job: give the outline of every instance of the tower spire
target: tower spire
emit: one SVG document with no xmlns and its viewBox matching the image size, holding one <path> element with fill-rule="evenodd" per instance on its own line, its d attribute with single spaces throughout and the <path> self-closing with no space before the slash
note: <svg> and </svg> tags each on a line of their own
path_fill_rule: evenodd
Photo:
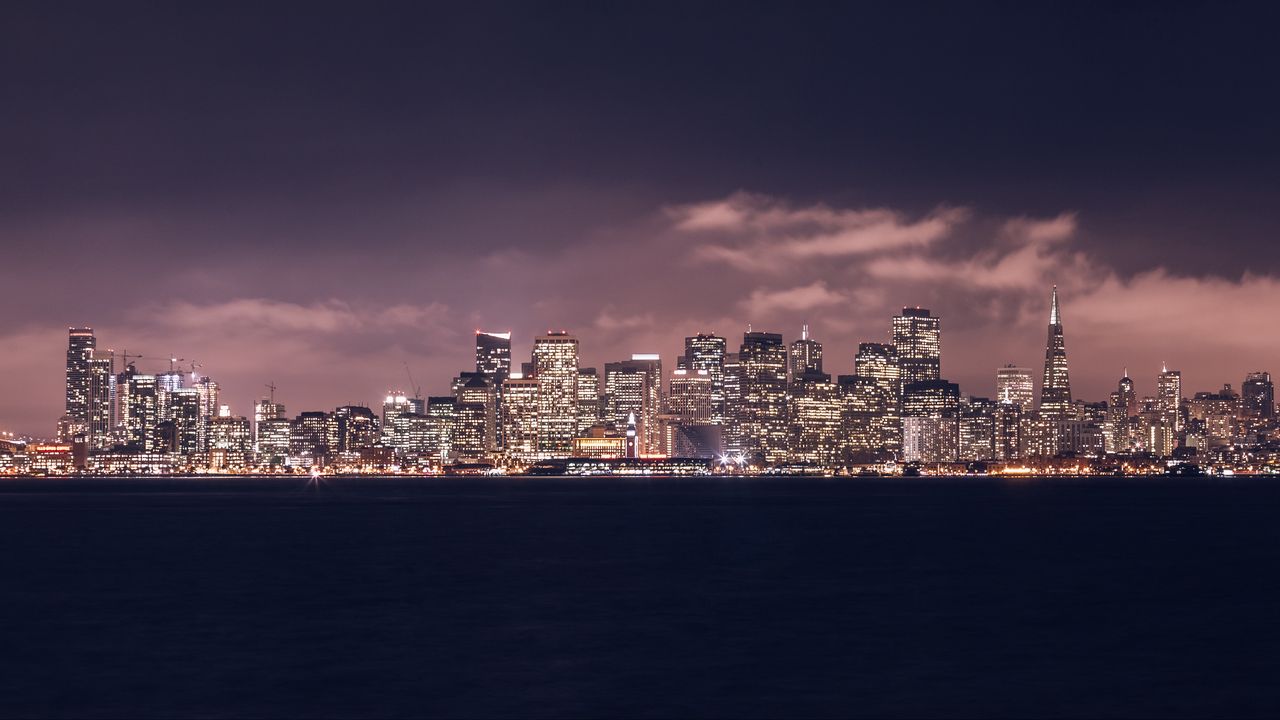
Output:
<svg viewBox="0 0 1280 720">
<path fill-rule="evenodd" d="M 1055 284 L 1053 287 L 1051 299 L 1051 313 L 1049 323 L 1051 325 L 1056 325 L 1061 323 L 1058 298 L 1057 287 Z"/>
</svg>

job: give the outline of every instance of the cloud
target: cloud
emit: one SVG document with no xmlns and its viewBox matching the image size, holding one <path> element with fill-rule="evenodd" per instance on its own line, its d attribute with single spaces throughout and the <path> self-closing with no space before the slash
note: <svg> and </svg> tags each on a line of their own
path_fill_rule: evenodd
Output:
<svg viewBox="0 0 1280 720">
<path fill-rule="evenodd" d="M 705 262 L 721 263 L 742 271 L 779 273 L 806 261 L 847 258 L 906 248 L 925 246 L 945 236 L 970 213 L 964 208 L 942 208 L 920 219 L 910 220 L 901 213 L 883 208 L 853 210 L 837 209 L 821 204 L 796 208 L 780 200 L 765 196 L 739 192 L 721 200 L 666 208 L 676 232 L 711 236 L 695 248 L 695 257 Z"/>
<path fill-rule="evenodd" d="M 768 317 L 780 312 L 789 312 L 804 311 L 827 307 L 849 302 L 849 296 L 843 293 L 831 290 L 824 281 L 819 280 L 808 285 L 779 290 L 768 290 L 758 289 L 740 303 L 749 317 L 754 318 Z"/>
</svg>

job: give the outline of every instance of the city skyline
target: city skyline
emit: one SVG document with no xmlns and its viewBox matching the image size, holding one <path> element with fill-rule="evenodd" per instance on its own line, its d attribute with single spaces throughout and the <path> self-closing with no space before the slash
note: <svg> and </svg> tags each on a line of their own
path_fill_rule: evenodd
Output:
<svg viewBox="0 0 1280 720">
<path fill-rule="evenodd" d="M 323 410 L 344 406 L 375 406 L 386 393 L 433 395 L 451 393 L 447 378 L 456 374 L 457 369 L 447 372 L 444 378 L 420 374 L 419 380 L 413 380 L 415 368 L 421 374 L 421 366 L 415 367 L 411 358 L 405 358 L 397 369 L 387 373 L 388 379 L 378 390 L 364 397 L 344 397 L 337 402 L 311 401 L 296 391 L 290 392 L 288 384 L 289 374 L 282 372 L 268 373 L 261 383 L 239 388 L 232 382 L 222 381 L 221 398 L 239 414 L 247 415 L 269 387 L 272 398 L 280 391 L 279 400 L 290 407 Z M 481 362 L 481 343 L 491 343 L 497 338 L 506 352 L 494 366 L 502 379 L 512 372 L 518 373 L 523 358 L 531 355 L 538 334 L 523 337 L 511 330 L 497 331 L 475 329 L 476 345 L 469 345 L 469 336 L 464 336 L 461 347 L 449 354 L 462 357 L 458 367 L 466 368 L 472 360 L 479 369 Z M 951 376 L 980 378 L 973 383 L 955 380 L 964 396 L 988 397 L 1000 402 L 999 377 L 1001 372 L 1019 367 L 1036 368 L 1033 372 L 1033 394 L 1038 406 L 1044 402 L 1044 363 L 1029 362 L 1019 366 L 1015 363 L 1000 362 L 989 367 L 984 383 L 981 373 L 965 369 L 953 374 L 946 369 L 941 370 L 941 377 L 950 380 Z M 795 334 L 780 332 L 784 347 L 790 345 L 793 339 L 807 341 L 811 339 L 819 341 L 829 374 L 855 374 L 855 358 L 858 346 L 870 343 L 893 343 L 894 330 L 892 324 L 887 323 L 881 339 L 854 341 L 853 351 L 843 355 L 834 354 L 829 341 L 810 330 L 810 322 L 805 322 Z M 101 345 L 102 350 L 115 355 L 114 366 L 116 373 L 123 371 L 126 359 L 137 367 L 139 372 L 159 375 L 165 372 L 182 372 L 183 367 L 206 367 L 205 362 L 198 363 L 171 355 L 156 357 L 132 352 L 124 344 Z M 634 363 L 638 357 L 657 357 L 661 369 L 661 358 L 667 358 L 669 362 L 662 375 L 664 385 L 669 382 L 675 370 L 673 361 L 686 350 L 685 343 L 691 335 L 672 330 L 681 340 L 676 349 L 668 352 L 633 352 L 621 358 L 588 363 L 587 358 L 603 357 L 600 351 L 591 352 L 589 342 L 583 349 L 580 342 L 580 367 L 605 369 L 608 365 L 627 362 Z M 1123 363 L 1118 374 L 1101 381 L 1103 386 L 1096 396 L 1081 392 L 1076 393 L 1076 399 L 1089 402 L 1106 401 L 1119 378 L 1126 376 L 1131 367 Z M 1135 394 L 1140 397 L 1144 394 L 1143 388 L 1149 385 L 1149 395 L 1159 393 L 1158 376 L 1168 368 L 1168 360 L 1162 360 L 1158 369 L 1146 374 L 1136 373 Z M 1213 390 L 1225 383 L 1235 385 L 1264 366 L 1238 370 L 1235 375 L 1187 386 L 1195 389 Z M 940 327 L 941 347 L 949 351 L 948 338 L 955 342 L 946 332 L 946 319 L 928 309 L 917 306 L 906 306 L 900 309 L 909 316 L 921 311 Z M 15 423 L 6 424 L 6 419 L 0 416 L 0 430 L 24 436 L 49 438 L 57 434 L 52 430 L 25 430 Z M 1097 376 L 1096 359 L 1090 358 L 1089 364 L 1076 361 L 1070 373 Z M 1058 287 L 1053 286 L 1050 313 L 1051 320 L 1058 318 Z M 1049 347 L 1042 342 L 1040 353 L 1042 358 L 1054 342 L 1053 323 L 1050 323 Z M 65 352 L 67 331 L 58 331 Z M 85 327 L 101 338 L 106 334 L 91 327 Z M 708 337 L 718 337 L 713 330 L 701 330 Z M 732 348 L 734 334 L 718 335 L 729 340 Z M 373 387 L 376 381 L 361 382 L 365 387 Z M 225 375 L 211 370 L 200 375 Z M 318 397 L 339 397 L 331 393 L 321 393 Z M 56 429 L 57 421 L 56 415 L 49 426 Z M 741 331 L 744 335 L 753 331 L 749 326 Z M 1071 391 L 1068 383 L 1067 402 L 1071 401 Z M 608 392 L 602 386 L 599 391 L 603 397 Z M 958 353 L 944 352 L 948 358 Z M 66 378 L 59 374 L 60 386 Z M 73 337 L 78 328 L 70 327 Z M 520 349 L 529 350 L 523 355 L 519 354 Z M 54 411 L 46 408 L 45 416 Z M 936 371 L 928 377 L 939 377 Z M 81 382 L 88 384 L 87 376 Z M 1180 376 L 1187 375 L 1180 370 Z"/>
<path fill-rule="evenodd" d="M 6 430 L 45 435 L 62 380 L 45 359 L 63 351 L 62 327 L 84 323 L 149 363 L 176 353 L 215 368 L 237 408 L 252 403 L 258 387 L 274 380 L 287 400 L 331 407 L 375 398 L 400 381 L 406 361 L 420 378 L 446 377 L 466 361 L 466 337 L 476 327 L 514 332 L 519 354 L 546 328 L 566 328 L 587 339 L 583 361 L 593 367 L 650 351 L 672 356 L 684 336 L 702 331 L 733 337 L 750 326 L 794 336 L 806 322 L 824 342 L 831 367 L 847 367 L 861 342 L 888 342 L 882 319 L 917 304 L 945 318 L 949 378 L 967 388 L 985 387 L 992 364 L 1041 367 L 1044 288 L 1057 284 L 1070 303 L 1072 352 L 1093 361 L 1071 369 L 1074 394 L 1105 399 L 1119 371 L 1173 364 L 1192 388 L 1239 382 L 1240 368 L 1271 367 L 1280 345 L 1265 329 L 1280 301 L 1280 216 L 1272 203 L 1280 143 L 1267 122 L 1279 95 L 1260 16 L 1173 4 L 1108 7 L 1104 23 L 1087 7 L 1027 6 L 982 13 L 944 5 L 747 11 L 713 3 L 685 9 L 675 24 L 637 8 L 404 7 L 372 14 L 282 3 L 253 10 L 251 23 L 231 8 L 167 9 L 125 4 L 76 12 L 14 5 L 0 11 L 9 65 L 23 69 L 0 80 L 18 112 L 0 115 L 0 228 L 7 274 L 0 293 L 0 424 Z M 346 53 L 353 35 L 368 40 L 359 54 Z"/>
<path fill-rule="evenodd" d="M 739 471 L 900 472 L 907 463 L 929 464 L 952 473 L 959 464 L 985 473 L 988 463 L 998 463 L 996 472 L 1028 472 L 1023 463 L 1038 463 L 1042 472 L 1114 472 L 1149 472 L 1191 460 L 1221 472 L 1274 472 L 1279 451 L 1274 385 L 1267 371 L 1249 371 L 1236 392 L 1231 383 L 1185 396 L 1182 372 L 1162 364 L 1154 394 L 1139 397 L 1128 369 L 1104 402 L 1072 396 L 1063 307 L 1056 284 L 1050 291 L 1042 380 L 1037 401 L 1032 370 L 1005 364 L 994 371 L 991 397 L 967 392 L 944 376 L 942 320 L 927 307 L 905 307 L 888 321 L 893 343 L 861 342 L 850 374 L 825 364 L 825 348 L 806 325 L 789 345 L 781 334 L 747 328 L 735 353 L 729 339 L 703 333 L 685 337 L 684 351 L 664 373 L 661 353 L 637 353 L 599 368 L 583 366 L 580 338 L 562 329 L 535 336 L 528 362 L 512 358 L 512 332 L 474 330 L 472 363 L 453 374 L 447 395 L 425 395 L 407 362 L 404 369 L 410 392 L 388 389 L 379 412 L 373 403 L 289 412 L 270 382 L 249 416 L 224 403 L 223 386 L 196 361 L 171 356 L 167 371 L 142 373 L 123 351 L 118 375 L 115 351 L 100 345 L 92 327 L 68 328 L 63 407 L 55 442 L 15 443 L 5 435 L 0 470 L 63 473 L 77 469 L 98 472 L 345 472 L 652 473 L 660 462 L 663 473 L 704 474 L 715 464 Z"/>
</svg>

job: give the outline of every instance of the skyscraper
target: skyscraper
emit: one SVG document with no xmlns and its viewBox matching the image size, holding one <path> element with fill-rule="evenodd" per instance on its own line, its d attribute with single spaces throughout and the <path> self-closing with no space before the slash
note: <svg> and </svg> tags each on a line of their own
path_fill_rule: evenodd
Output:
<svg viewBox="0 0 1280 720">
<path fill-rule="evenodd" d="M 662 435 L 658 417 L 661 412 L 661 361 L 657 354 L 634 354 L 631 360 L 605 364 L 605 389 L 607 400 L 606 421 L 613 425 L 614 431 L 623 432 L 628 425 L 630 416 L 634 415 L 640 444 L 640 451 L 645 454 L 654 454 L 661 451 Z"/>
<path fill-rule="evenodd" d="M 95 348 L 91 352 L 92 356 L 89 362 L 88 432 L 90 445 L 97 450 L 111 446 L 112 409 L 114 405 L 116 393 L 116 379 L 114 371 L 114 351 Z"/>
<path fill-rule="evenodd" d="M 503 424 L 504 451 L 507 457 L 519 463 L 529 463 L 539 458 L 538 444 L 539 383 L 536 378 L 525 378 L 522 373 L 513 373 L 505 382 L 501 396 L 502 410 L 500 414 Z"/>
<path fill-rule="evenodd" d="M 1052 419 L 1067 419 L 1073 415 L 1070 384 L 1057 289 L 1054 285 L 1051 298 L 1051 306 L 1039 411 L 1042 417 Z"/>
<path fill-rule="evenodd" d="M 769 463 L 784 462 L 787 458 L 787 419 L 785 406 L 787 393 L 786 351 L 781 334 L 759 332 L 746 332 L 739 353 L 741 380 L 741 401 L 739 409 L 739 429 L 744 452 L 748 457 L 759 456 Z"/>
<path fill-rule="evenodd" d="M 511 332 L 500 333 L 477 331 L 475 337 L 475 349 L 476 371 L 492 379 L 494 387 L 500 387 L 502 382 L 509 377 L 511 368 Z"/>
<path fill-rule="evenodd" d="M 710 379 L 711 407 L 711 423 L 716 424 L 726 424 L 729 414 L 726 408 L 725 369 L 727 344 L 725 339 L 714 334 L 700 334 L 685 338 L 685 351 L 684 356 L 687 368 L 692 373 L 704 369 Z"/>
<path fill-rule="evenodd" d="M 96 341 L 92 328 L 70 328 L 68 335 L 68 348 L 66 356 L 65 395 L 65 432 L 71 435 L 89 435 L 92 362 Z M 64 441 L 70 441 L 72 436 L 60 438 Z"/>
<path fill-rule="evenodd" d="M 1265 372 L 1251 372 L 1246 377 L 1241 387 L 1242 415 L 1246 418 L 1268 420 L 1275 416 L 1275 399 L 1273 382 L 1269 373 Z"/>
<path fill-rule="evenodd" d="M 809 327 L 806 323 L 802 329 L 801 338 L 793 342 L 790 346 L 788 371 L 793 382 L 798 378 L 809 376 L 821 375 L 823 371 L 822 354 L 822 344 L 809 336 Z"/>
<path fill-rule="evenodd" d="M 577 378 L 576 393 L 578 409 L 577 428 L 577 436 L 585 436 L 591 427 L 597 423 L 602 422 L 603 416 L 601 409 L 601 391 L 600 378 L 596 368 L 580 368 Z"/>
<path fill-rule="evenodd" d="M 1034 392 L 1032 369 L 1017 367 L 1010 364 L 998 369 L 996 376 L 996 391 L 995 402 L 1002 404 L 1016 405 L 1028 411 L 1033 410 Z"/>
<path fill-rule="evenodd" d="M 579 364 L 579 341 L 565 332 L 549 332 L 534 340 L 533 361 L 535 376 L 539 383 L 538 450 L 549 457 L 567 457 L 571 454 L 577 430 L 577 383 Z"/>
<path fill-rule="evenodd" d="M 1157 379 L 1157 404 L 1162 432 L 1158 435 L 1159 439 L 1156 450 L 1159 456 L 1169 456 L 1179 444 L 1179 439 L 1182 429 L 1181 413 L 1182 387 L 1180 371 L 1170 371 L 1165 365 Z"/>
<path fill-rule="evenodd" d="M 897 351 L 901 380 L 903 386 L 916 382 L 940 379 L 940 319 L 932 316 L 929 309 L 918 308 L 903 308 L 901 315 L 894 317 L 892 323 L 893 341 Z"/>
</svg>

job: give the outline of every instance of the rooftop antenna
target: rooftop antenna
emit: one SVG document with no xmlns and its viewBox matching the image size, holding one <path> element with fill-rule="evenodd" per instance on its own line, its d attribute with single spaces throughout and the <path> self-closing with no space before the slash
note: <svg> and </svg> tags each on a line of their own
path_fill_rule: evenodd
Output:
<svg viewBox="0 0 1280 720">
<path fill-rule="evenodd" d="M 809 336 L 809 326 L 807 322 L 802 325 L 802 340 L 808 340 Z"/>
</svg>

